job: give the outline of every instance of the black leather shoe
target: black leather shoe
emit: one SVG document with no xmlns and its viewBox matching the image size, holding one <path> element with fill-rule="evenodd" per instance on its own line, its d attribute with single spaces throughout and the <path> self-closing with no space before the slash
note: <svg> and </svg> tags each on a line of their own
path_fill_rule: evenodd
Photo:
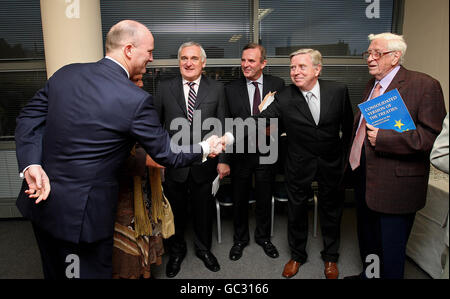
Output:
<svg viewBox="0 0 450 299">
<path fill-rule="evenodd" d="M 209 251 L 197 251 L 196 254 L 196 256 L 202 260 L 206 267 L 207 268 L 211 271 L 216 272 L 220 270 L 220 266 L 215 256 Z"/>
<path fill-rule="evenodd" d="M 240 259 L 242 256 L 243 251 L 246 245 L 246 244 L 238 242 L 236 243 L 234 243 L 230 251 L 229 256 L 230 260 L 231 260 L 235 261 Z"/>
<path fill-rule="evenodd" d="M 275 246 L 269 241 L 265 241 L 265 242 L 259 244 L 264 250 L 265 254 L 270 257 L 272 258 L 276 258 L 280 255 L 279 254 Z"/>
<path fill-rule="evenodd" d="M 181 264 L 184 258 L 184 256 L 170 256 L 169 260 L 166 266 L 166 276 L 170 278 L 175 277 L 178 273 L 180 270 Z"/>
</svg>

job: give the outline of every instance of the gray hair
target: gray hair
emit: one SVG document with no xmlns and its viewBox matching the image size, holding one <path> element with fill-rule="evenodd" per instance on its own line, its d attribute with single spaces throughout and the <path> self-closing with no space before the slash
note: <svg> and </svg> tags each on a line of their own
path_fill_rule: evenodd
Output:
<svg viewBox="0 0 450 299">
<path fill-rule="evenodd" d="M 141 31 L 146 26 L 136 21 L 128 20 L 124 20 L 111 27 L 106 37 L 105 48 L 107 53 L 115 50 L 121 47 L 126 43 L 130 42 L 136 47 L 140 41 Z"/>
<path fill-rule="evenodd" d="M 201 45 L 201 44 L 198 43 L 193 41 L 188 41 L 190 42 L 186 42 L 181 45 L 178 50 L 178 54 L 177 57 L 179 61 L 180 59 L 180 54 L 183 48 L 193 46 L 197 46 L 200 48 L 201 52 L 201 61 L 204 62 L 206 61 L 207 56 L 205 51 Z"/>
<path fill-rule="evenodd" d="M 323 65 L 322 57 L 321 53 L 317 50 L 313 49 L 304 48 L 295 51 L 290 54 L 290 59 L 292 59 L 292 57 L 302 54 L 309 54 L 312 60 L 312 62 L 314 66 Z"/>
<path fill-rule="evenodd" d="M 387 41 L 387 49 L 385 50 L 392 51 L 397 51 L 401 52 L 400 60 L 400 64 L 402 64 L 404 60 L 404 56 L 406 52 L 407 48 L 407 45 L 402 35 L 399 35 L 387 32 L 387 33 L 374 34 L 370 34 L 368 37 L 370 42 L 371 41 L 378 39 L 383 39 Z"/>
</svg>

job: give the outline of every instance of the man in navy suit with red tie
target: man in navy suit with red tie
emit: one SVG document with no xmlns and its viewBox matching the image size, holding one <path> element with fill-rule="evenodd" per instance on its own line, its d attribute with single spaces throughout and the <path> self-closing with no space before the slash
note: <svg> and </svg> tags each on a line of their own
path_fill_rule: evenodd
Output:
<svg viewBox="0 0 450 299">
<path fill-rule="evenodd" d="M 19 170 L 26 180 L 16 203 L 22 214 L 32 222 L 42 259 L 45 278 L 64 278 L 68 277 L 93 278 L 112 278 L 112 258 L 113 232 L 118 193 L 117 172 L 137 140 L 157 163 L 169 167 L 182 167 L 201 160 L 211 151 L 211 156 L 216 156 L 223 146 L 216 136 L 200 144 L 182 147 L 171 144 L 168 133 L 161 127 L 158 116 L 153 106 L 153 97 L 133 84 L 128 78 L 146 71 L 146 65 L 153 60 L 154 39 L 151 33 L 144 25 L 134 21 L 126 20 L 113 26 L 106 37 L 106 57 L 96 63 L 74 64 L 63 67 L 54 74 L 23 109 L 17 119 L 16 138 L 16 148 Z"/>
</svg>

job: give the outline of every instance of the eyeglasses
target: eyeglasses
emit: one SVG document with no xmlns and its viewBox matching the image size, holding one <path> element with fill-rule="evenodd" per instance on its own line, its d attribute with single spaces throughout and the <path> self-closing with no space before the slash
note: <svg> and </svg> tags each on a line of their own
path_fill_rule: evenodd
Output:
<svg viewBox="0 0 450 299">
<path fill-rule="evenodd" d="M 380 59 L 381 57 L 387 54 L 394 52 L 394 51 L 381 52 L 375 51 L 367 51 L 362 54 L 363 59 L 367 60 L 371 55 L 373 59 L 376 60 Z"/>
</svg>

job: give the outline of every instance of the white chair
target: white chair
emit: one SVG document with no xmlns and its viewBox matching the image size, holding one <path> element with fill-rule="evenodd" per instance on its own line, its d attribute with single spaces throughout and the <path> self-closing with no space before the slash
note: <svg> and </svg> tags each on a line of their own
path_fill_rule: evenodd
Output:
<svg viewBox="0 0 450 299">
<path fill-rule="evenodd" d="M 225 178 L 221 181 L 221 185 L 218 192 L 215 197 L 217 220 L 217 233 L 218 243 L 221 243 L 222 239 L 221 218 L 221 207 L 229 207 L 233 206 L 233 203 L 231 187 L 231 182 L 230 178 Z M 274 206 L 274 199 L 272 196 L 271 211 L 272 219 L 271 232 L 271 236 L 273 236 L 273 228 Z M 249 198 L 249 205 L 254 203 L 257 201 L 252 197 Z"/>
<path fill-rule="evenodd" d="M 277 175 L 275 179 L 274 186 L 272 201 L 272 225 L 271 236 L 273 236 L 274 216 L 274 201 L 283 202 L 287 202 L 288 200 L 287 193 L 284 186 L 284 175 Z M 312 182 L 313 197 L 309 201 L 314 203 L 314 217 L 313 224 L 314 222 L 313 235 L 315 237 L 317 237 L 317 233 L 318 211 L 318 201 L 317 197 L 318 193 L 318 186 L 317 182 Z"/>
</svg>

